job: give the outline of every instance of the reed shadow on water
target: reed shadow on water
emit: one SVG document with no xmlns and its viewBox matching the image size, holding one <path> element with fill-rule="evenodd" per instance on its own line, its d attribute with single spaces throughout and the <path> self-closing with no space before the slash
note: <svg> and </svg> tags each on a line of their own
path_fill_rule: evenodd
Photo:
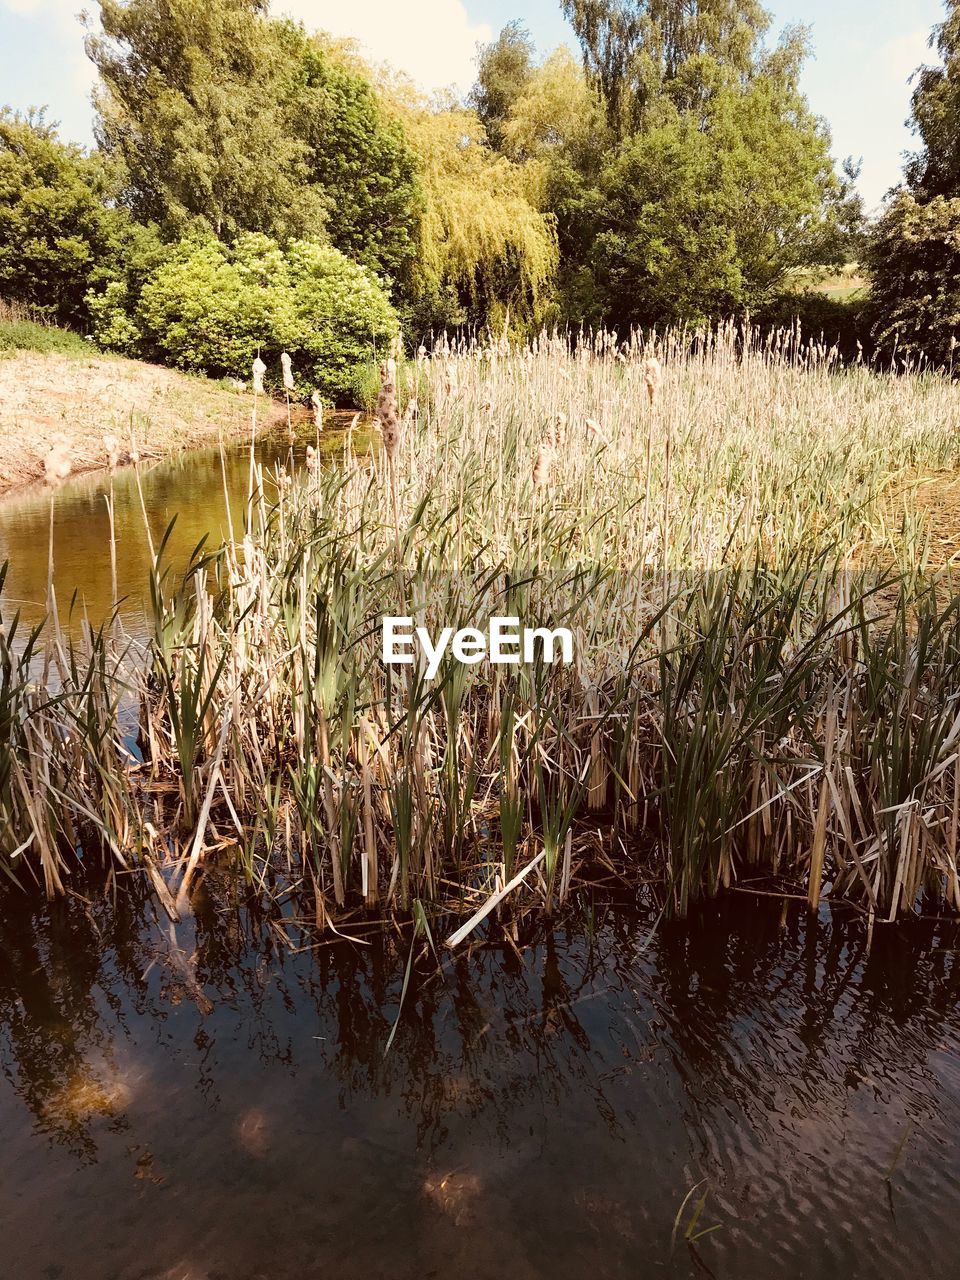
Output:
<svg viewBox="0 0 960 1280">
<path fill-rule="evenodd" d="M 913 1275 L 918 1238 L 924 1242 L 929 1277 L 952 1276 L 960 1259 L 951 1213 L 960 1170 L 953 1135 L 960 1117 L 955 927 L 927 923 L 880 936 L 867 955 L 865 927 L 855 914 L 734 896 L 652 934 L 656 903 L 585 893 L 572 920 L 523 932 L 522 952 L 493 946 L 414 969 L 390 1055 L 382 1052 L 397 1014 L 407 951 L 388 931 L 372 931 L 363 946 L 341 942 L 290 952 L 258 905 L 245 901 L 231 872 L 208 874 L 192 921 L 172 932 L 145 892 L 8 905 L 0 923 L 0 1125 L 5 1136 L 0 1171 L 6 1273 L 27 1280 L 43 1277 L 272 1277 L 408 1275 L 451 1267 L 472 1277 L 670 1274 L 758 1277 Z M 694 1256 L 682 1232 L 670 1251 L 676 1213 L 695 1183 L 708 1191 Z M 118 1230 L 102 1230 L 105 1203 Z"/>
</svg>

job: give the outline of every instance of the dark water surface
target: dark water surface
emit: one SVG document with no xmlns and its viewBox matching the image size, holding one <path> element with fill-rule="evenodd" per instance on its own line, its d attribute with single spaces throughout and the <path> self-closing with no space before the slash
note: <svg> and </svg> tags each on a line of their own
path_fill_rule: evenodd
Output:
<svg viewBox="0 0 960 1280">
<path fill-rule="evenodd" d="M 407 944 L 395 932 L 294 953 L 214 875 L 202 893 L 197 918 L 171 933 L 133 886 L 111 902 L 7 903 L 0 925 L 0 1275 L 27 1280 L 310 1280 L 314 1277 L 646 1277 L 954 1277 L 960 1273 L 960 989 L 955 930 L 921 924 L 875 935 L 870 953 L 858 918 L 825 907 L 817 919 L 771 898 L 735 897 L 683 925 L 662 925 L 649 943 L 653 913 L 584 903 L 575 924 L 557 924 L 521 945 L 417 962 L 391 1052 L 383 1056 L 400 998 Z M 683 1222 L 706 1191 L 696 1230 L 718 1227 L 689 1246 L 682 1227 L 671 1258 L 673 1224 L 687 1190 L 699 1183 Z"/>
</svg>

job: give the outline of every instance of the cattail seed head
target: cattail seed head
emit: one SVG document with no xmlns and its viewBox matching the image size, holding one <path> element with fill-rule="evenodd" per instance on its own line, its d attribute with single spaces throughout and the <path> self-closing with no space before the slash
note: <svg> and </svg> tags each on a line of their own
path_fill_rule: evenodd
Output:
<svg viewBox="0 0 960 1280">
<path fill-rule="evenodd" d="M 644 380 L 647 390 L 649 402 L 651 406 L 655 405 L 662 387 L 663 375 L 662 365 L 656 356 L 651 356 L 644 362 Z"/>
<path fill-rule="evenodd" d="M 544 443 L 540 447 L 533 470 L 533 483 L 535 488 L 539 489 L 548 487 L 550 483 L 553 460 L 553 454 L 549 444 Z"/>
<path fill-rule="evenodd" d="M 59 435 L 54 437 L 53 443 L 44 460 L 44 471 L 46 483 L 55 487 L 68 477 L 72 469 L 72 453 L 66 440 L 63 436 Z"/>
<path fill-rule="evenodd" d="M 323 402 L 318 392 L 314 390 L 311 395 L 311 405 L 313 409 L 315 425 L 318 431 L 323 429 Z"/>
<path fill-rule="evenodd" d="M 383 440 L 388 458 L 392 462 L 399 443 L 399 422 L 396 386 L 394 380 L 396 369 L 395 361 L 389 359 L 381 367 L 381 388 L 378 396 L 376 414 L 379 421 Z"/>
<path fill-rule="evenodd" d="M 267 370 L 264 362 L 257 355 L 252 364 L 252 373 L 253 389 L 255 394 L 260 394 L 264 392 L 264 376 Z"/>
<path fill-rule="evenodd" d="M 282 369 L 282 379 L 285 390 L 292 391 L 295 389 L 295 384 L 292 366 L 292 360 L 290 356 L 287 352 L 283 352 L 280 357 Z"/>
<path fill-rule="evenodd" d="M 112 434 L 105 434 L 102 438 L 102 442 L 107 455 L 108 464 L 111 471 L 115 469 L 119 465 L 120 457 L 120 447 L 119 442 L 116 436 Z"/>
</svg>

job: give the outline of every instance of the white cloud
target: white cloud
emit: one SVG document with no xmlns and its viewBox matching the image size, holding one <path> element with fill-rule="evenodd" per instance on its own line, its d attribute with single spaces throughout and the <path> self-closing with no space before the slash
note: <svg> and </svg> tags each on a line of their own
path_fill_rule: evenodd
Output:
<svg viewBox="0 0 960 1280">
<path fill-rule="evenodd" d="M 476 44 L 491 41 L 493 34 L 490 24 L 471 22 L 462 0 L 274 0 L 273 11 L 278 14 L 285 13 L 303 21 L 308 28 L 323 30 L 337 37 L 353 37 L 360 43 L 362 53 L 375 62 L 388 62 L 408 74 L 423 88 L 431 90 L 455 86 L 464 91 L 475 79 Z"/>
</svg>

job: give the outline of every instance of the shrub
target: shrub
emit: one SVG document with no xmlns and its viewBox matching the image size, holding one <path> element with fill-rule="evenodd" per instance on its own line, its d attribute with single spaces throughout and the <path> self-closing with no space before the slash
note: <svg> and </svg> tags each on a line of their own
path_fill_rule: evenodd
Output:
<svg viewBox="0 0 960 1280">
<path fill-rule="evenodd" d="M 923 205 L 905 192 L 899 193 L 877 222 L 867 249 L 867 262 L 872 278 L 873 331 L 878 350 L 883 354 L 925 359 L 936 366 L 953 366 L 956 342 L 960 333 L 960 200 L 937 197 Z"/>
<path fill-rule="evenodd" d="M 290 352 L 301 391 L 317 390 L 330 401 L 350 397 L 364 363 L 382 351 L 399 330 L 397 316 L 376 276 L 332 248 L 309 241 L 293 241 L 284 251 L 267 236 L 251 232 L 228 247 L 213 239 L 187 239 L 172 248 L 150 274 L 131 303 L 129 284 L 114 280 L 89 301 L 98 340 L 108 347 L 162 359 L 184 369 L 219 376 L 249 377 L 250 365 L 258 352 L 278 381 L 280 352 Z"/>
<path fill-rule="evenodd" d="M 752 317 L 763 332 L 799 327 L 802 342 L 823 342 L 827 348 L 837 347 L 843 361 L 854 361 L 861 355 L 869 361 L 873 348 L 869 321 L 870 299 L 862 297 L 833 298 L 815 290 L 785 292 L 775 296 Z"/>
</svg>

